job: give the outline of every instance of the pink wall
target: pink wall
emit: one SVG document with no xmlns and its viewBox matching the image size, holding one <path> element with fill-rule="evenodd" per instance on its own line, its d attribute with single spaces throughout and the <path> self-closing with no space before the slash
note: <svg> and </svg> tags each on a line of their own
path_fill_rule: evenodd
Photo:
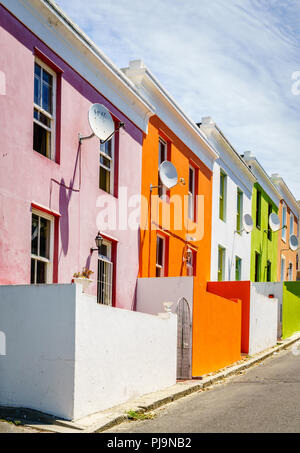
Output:
<svg viewBox="0 0 300 453">
<path fill-rule="evenodd" d="M 99 168 L 99 142 L 96 138 L 83 142 L 80 155 L 78 144 L 78 132 L 89 135 L 90 131 L 87 119 L 87 113 L 91 103 L 104 103 L 120 121 L 124 121 L 126 129 L 119 133 L 119 188 L 126 185 L 129 194 L 140 194 L 141 186 L 141 160 L 142 132 L 73 70 L 0 5 L 0 40 L 1 44 L 0 67 L 6 77 L 6 95 L 0 97 L 1 124 L 0 147 L 0 284 L 22 284 L 30 282 L 31 208 L 33 202 L 58 212 L 60 216 L 57 248 L 58 258 L 58 283 L 67 283 L 71 281 L 73 273 L 88 265 L 95 273 L 92 278 L 96 279 L 97 252 L 90 257 L 90 247 L 95 246 L 94 239 L 97 233 L 96 218 L 100 210 L 96 206 L 97 197 L 104 193 L 98 188 Z M 45 54 L 63 71 L 61 78 L 61 119 L 60 164 L 50 160 L 34 151 L 32 143 L 33 123 L 34 46 Z M 127 231 L 106 231 L 117 239 L 116 306 L 130 309 L 134 302 L 138 264 L 139 232 Z M 51 178 L 76 190 L 66 189 L 63 185 L 54 183 Z M 95 281 L 89 292 L 96 294 Z"/>
</svg>

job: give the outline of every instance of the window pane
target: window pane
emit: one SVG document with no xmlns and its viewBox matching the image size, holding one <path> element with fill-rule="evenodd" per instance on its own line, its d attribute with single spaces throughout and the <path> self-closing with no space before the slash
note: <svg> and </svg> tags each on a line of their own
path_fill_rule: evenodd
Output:
<svg viewBox="0 0 300 453">
<path fill-rule="evenodd" d="M 102 167 L 100 165 L 100 177 L 99 186 L 100 188 L 108 193 L 110 193 L 110 172 Z"/>
<path fill-rule="evenodd" d="M 98 270 L 97 299 L 98 303 L 109 305 L 112 305 L 112 278 L 113 274 L 112 272 L 113 268 L 113 264 L 99 259 L 98 262 Z"/>
<path fill-rule="evenodd" d="M 41 83 L 40 76 L 36 75 L 34 77 L 34 103 L 40 106 L 41 104 Z"/>
<path fill-rule="evenodd" d="M 100 155 L 100 163 L 105 166 L 109 168 L 110 170 L 111 161 L 103 156 L 104 155 Z"/>
<path fill-rule="evenodd" d="M 189 171 L 189 192 L 193 194 L 194 192 L 194 173 L 193 169 L 190 168 Z"/>
<path fill-rule="evenodd" d="M 166 144 L 164 143 L 160 140 L 159 143 L 159 165 L 166 160 Z"/>
<path fill-rule="evenodd" d="M 49 251 L 50 231 L 50 221 L 46 219 L 42 218 L 40 218 L 40 251 L 39 256 L 49 259 Z"/>
<path fill-rule="evenodd" d="M 100 148 L 102 152 L 106 154 L 111 158 L 112 158 L 112 139 L 110 139 L 110 140 L 103 144 L 100 144 Z"/>
<path fill-rule="evenodd" d="M 33 214 L 32 217 L 32 227 L 31 246 L 31 253 L 35 255 L 38 255 L 38 216 L 37 216 Z"/>
<path fill-rule="evenodd" d="M 34 284 L 35 282 L 35 268 L 36 260 L 32 259 L 31 260 L 31 284 Z"/>
<path fill-rule="evenodd" d="M 157 263 L 158 265 L 163 266 L 163 252 L 164 240 L 162 238 L 158 237 L 157 238 Z"/>
<path fill-rule="evenodd" d="M 42 108 L 51 114 L 52 114 L 52 87 L 47 84 L 46 85 L 43 81 L 42 88 Z"/>
<path fill-rule="evenodd" d="M 47 264 L 44 262 L 37 260 L 36 259 L 37 270 L 37 274 L 36 283 L 39 284 L 46 283 L 46 272 Z"/>
<path fill-rule="evenodd" d="M 51 137 L 50 132 L 49 132 L 41 126 L 35 123 L 34 122 L 33 133 L 33 149 L 43 155 L 47 157 L 51 156 L 50 155 L 51 143 Z"/>
</svg>

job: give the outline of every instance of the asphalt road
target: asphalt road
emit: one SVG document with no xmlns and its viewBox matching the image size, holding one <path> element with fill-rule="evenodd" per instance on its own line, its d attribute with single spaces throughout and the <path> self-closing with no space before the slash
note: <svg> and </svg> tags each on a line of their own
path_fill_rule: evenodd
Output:
<svg viewBox="0 0 300 453">
<path fill-rule="evenodd" d="M 105 432 L 108 433 L 234 433 L 238 432 L 247 433 L 282 433 L 295 432 L 300 433 L 300 356 L 293 355 L 291 349 L 278 354 L 249 370 L 240 376 L 236 376 L 221 384 L 216 385 L 210 389 L 190 395 L 155 411 L 156 416 L 153 420 L 126 422 Z"/>
</svg>

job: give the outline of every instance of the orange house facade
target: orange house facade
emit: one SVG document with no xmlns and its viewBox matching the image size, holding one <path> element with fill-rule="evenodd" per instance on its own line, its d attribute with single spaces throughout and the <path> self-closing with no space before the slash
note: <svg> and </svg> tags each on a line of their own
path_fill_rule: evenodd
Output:
<svg viewBox="0 0 300 453">
<path fill-rule="evenodd" d="M 208 281 L 210 272 L 211 220 L 212 173 L 203 163 L 156 115 L 149 119 L 148 134 L 144 137 L 142 161 L 142 195 L 147 202 L 142 210 L 140 253 L 140 268 L 139 277 L 172 277 L 195 276 L 202 281 Z M 166 160 L 172 162 L 178 172 L 178 184 L 169 190 L 165 189 L 161 184 L 159 173 L 159 165 Z"/>
<path fill-rule="evenodd" d="M 144 96 L 156 109 L 156 114 L 149 119 L 148 132 L 144 136 L 142 156 L 142 202 L 140 248 L 140 265 L 139 278 L 196 276 L 202 281 L 209 281 L 210 273 L 211 230 L 212 202 L 212 166 L 217 154 L 212 148 L 204 135 L 195 124 L 191 122 L 181 110 L 173 99 L 165 92 L 159 83 L 139 59 L 130 63 L 129 67 L 124 70 L 125 74 L 134 82 Z M 169 161 L 177 168 L 178 183 L 169 190 L 161 184 L 159 173 L 159 165 L 165 161 Z"/>
<path fill-rule="evenodd" d="M 213 163 L 220 156 L 197 125 L 187 117 L 175 101 L 163 88 L 158 81 L 140 60 L 130 62 L 129 67 L 123 70 L 144 97 L 154 108 L 155 114 L 149 118 L 148 129 L 144 137 L 142 149 L 142 179 L 141 188 L 142 200 L 140 236 L 139 276 L 137 286 L 137 300 L 136 309 L 146 313 L 157 314 L 163 310 L 162 305 L 169 301 L 173 303 L 172 312 L 178 314 L 177 377 L 182 378 L 196 377 L 223 367 L 240 359 L 241 347 L 241 300 L 229 299 L 207 292 L 207 283 L 210 279 L 211 256 L 212 203 Z M 160 166 L 165 161 L 171 162 L 177 170 L 177 183 L 169 189 L 161 183 L 159 170 Z"/>
<path fill-rule="evenodd" d="M 277 174 L 275 174 L 270 177 L 280 193 L 282 198 L 279 204 L 279 216 L 281 224 L 281 229 L 278 234 L 278 273 L 277 277 L 278 281 L 297 281 L 298 263 L 298 250 L 292 250 L 290 247 L 290 239 L 293 234 L 299 239 L 299 205 L 283 179 Z"/>
</svg>

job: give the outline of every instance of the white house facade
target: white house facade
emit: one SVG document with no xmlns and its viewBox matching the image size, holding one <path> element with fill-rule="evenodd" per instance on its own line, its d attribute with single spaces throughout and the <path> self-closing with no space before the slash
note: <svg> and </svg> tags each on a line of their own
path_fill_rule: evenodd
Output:
<svg viewBox="0 0 300 453">
<path fill-rule="evenodd" d="M 250 280 L 251 234 L 246 233 L 243 229 L 243 216 L 252 212 L 252 189 L 256 178 L 217 126 L 210 117 L 204 117 L 199 125 L 200 128 L 205 134 L 220 156 L 214 163 L 213 174 L 212 217 L 211 275 L 211 281 L 229 281 Z"/>
</svg>

